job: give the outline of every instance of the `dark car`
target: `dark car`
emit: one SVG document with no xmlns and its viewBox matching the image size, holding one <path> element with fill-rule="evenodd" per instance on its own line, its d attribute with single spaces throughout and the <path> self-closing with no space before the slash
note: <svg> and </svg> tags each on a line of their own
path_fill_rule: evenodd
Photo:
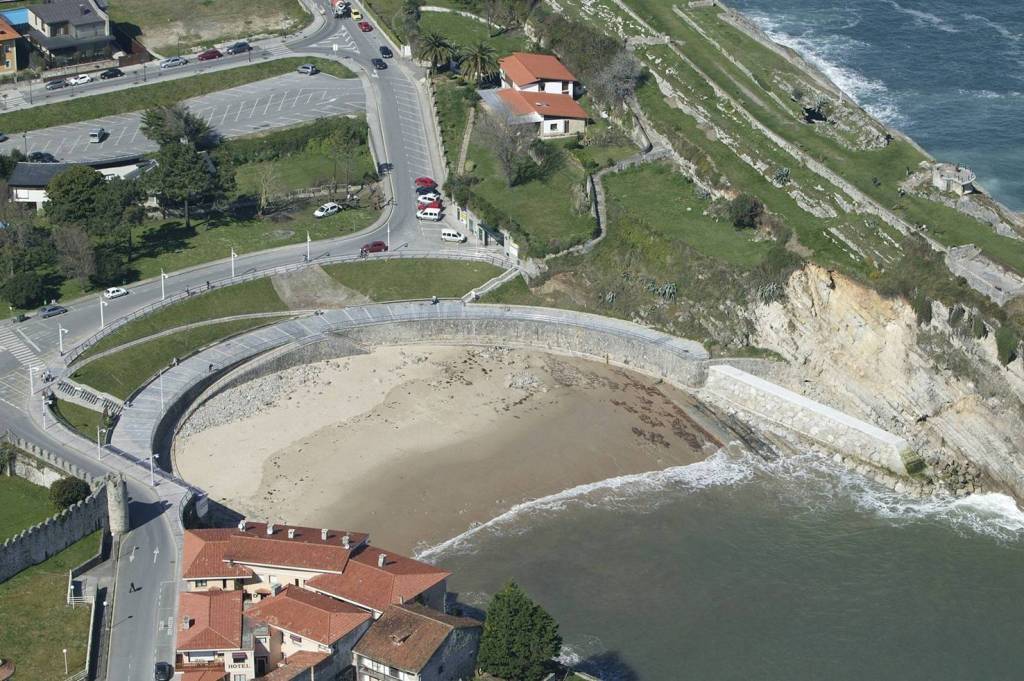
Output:
<svg viewBox="0 0 1024 681">
<path fill-rule="evenodd" d="M 49 153 L 36 151 L 29 154 L 26 160 L 32 163 L 59 163 L 58 159 Z"/>
<path fill-rule="evenodd" d="M 125 74 L 121 69 L 117 68 L 109 68 L 99 74 L 99 78 L 102 80 L 112 79 L 124 76 Z"/>
<path fill-rule="evenodd" d="M 435 185 L 430 187 L 416 187 L 415 191 L 418 196 L 422 196 L 427 194 L 436 193 L 438 188 Z"/>
<path fill-rule="evenodd" d="M 156 662 L 154 677 L 155 681 L 170 681 L 174 678 L 175 671 L 173 666 L 166 662 Z"/>
<path fill-rule="evenodd" d="M 388 251 L 388 247 L 385 241 L 374 241 L 363 245 L 361 249 L 361 253 L 375 253 Z"/>
<path fill-rule="evenodd" d="M 58 80 L 53 80 L 46 83 L 45 88 L 47 90 L 54 90 L 63 89 L 67 85 L 65 79 L 56 79 Z"/>
<path fill-rule="evenodd" d="M 202 61 L 217 59 L 223 57 L 223 53 L 215 48 L 211 48 L 201 53 L 197 56 L 197 60 Z"/>
<path fill-rule="evenodd" d="M 40 309 L 40 317 L 47 318 L 59 315 L 68 312 L 67 308 L 60 305 L 47 305 Z"/>
<path fill-rule="evenodd" d="M 382 70 L 387 69 L 387 65 L 382 58 L 375 58 L 370 61 L 376 70 Z"/>
<path fill-rule="evenodd" d="M 245 41 L 238 41 L 229 46 L 225 49 L 224 53 L 229 55 L 242 54 L 251 51 L 252 49 L 251 45 Z"/>
<path fill-rule="evenodd" d="M 393 52 L 389 47 L 382 45 L 379 49 L 380 53 L 383 58 L 389 59 L 393 57 Z"/>
</svg>

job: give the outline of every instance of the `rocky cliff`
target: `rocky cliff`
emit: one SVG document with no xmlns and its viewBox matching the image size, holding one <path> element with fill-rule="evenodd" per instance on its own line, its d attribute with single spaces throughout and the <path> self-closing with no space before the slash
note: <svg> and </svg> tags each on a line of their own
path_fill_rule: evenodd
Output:
<svg viewBox="0 0 1024 681">
<path fill-rule="evenodd" d="M 907 439 L 929 464 L 929 473 L 938 485 L 946 485 L 960 494 L 982 490 L 1004 491 L 1024 500 L 1024 367 L 1020 358 L 1003 367 L 999 362 L 992 332 L 981 338 L 968 331 L 963 310 L 953 312 L 934 302 L 930 321 L 922 324 L 910 305 L 899 299 L 886 299 L 872 289 L 812 264 L 791 275 L 784 299 L 750 309 L 754 345 L 773 350 L 790 363 L 774 377 L 789 388 L 871 422 Z"/>
</svg>

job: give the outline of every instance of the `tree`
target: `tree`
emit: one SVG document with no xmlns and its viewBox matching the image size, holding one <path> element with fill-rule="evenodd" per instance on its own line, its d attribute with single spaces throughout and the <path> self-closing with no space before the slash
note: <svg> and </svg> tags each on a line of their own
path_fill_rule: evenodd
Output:
<svg viewBox="0 0 1024 681">
<path fill-rule="evenodd" d="M 764 204 L 755 196 L 745 193 L 739 195 L 730 202 L 729 209 L 729 216 L 734 226 L 738 228 L 751 228 L 756 226 L 758 220 L 764 211 Z"/>
<path fill-rule="evenodd" d="M 485 144 L 494 154 L 509 187 L 513 186 L 523 179 L 524 163 L 528 161 L 527 152 L 533 139 L 532 131 L 529 126 L 512 124 L 506 117 L 500 114 L 490 114 L 481 119 L 478 130 Z"/>
<path fill-rule="evenodd" d="M 273 189 L 277 184 L 279 180 L 279 175 L 277 171 L 277 164 L 273 163 L 265 163 L 260 166 L 258 173 L 259 186 L 258 205 L 258 212 L 260 216 L 264 215 L 270 204 Z"/>
<path fill-rule="evenodd" d="M 106 182 L 102 174 L 86 165 L 76 164 L 54 177 L 47 189 L 48 201 L 45 208 L 46 215 L 53 224 L 64 227 L 77 226 L 91 234 L 104 230 L 109 223 L 119 217 L 112 214 L 108 200 Z"/>
<path fill-rule="evenodd" d="M 486 42 L 482 41 L 467 49 L 461 56 L 460 69 L 465 77 L 479 84 L 484 81 L 489 80 L 499 72 L 499 65 L 495 49 Z"/>
<path fill-rule="evenodd" d="M 54 229 L 53 237 L 58 256 L 58 262 L 61 273 L 64 277 L 77 280 L 83 287 L 96 272 L 96 257 L 93 245 L 88 235 L 83 228 L 74 224 Z"/>
<path fill-rule="evenodd" d="M 457 50 L 445 37 L 435 32 L 430 32 L 420 36 L 417 48 L 417 58 L 430 63 L 430 72 L 435 74 L 440 64 L 446 64 L 456 57 Z"/>
<path fill-rule="evenodd" d="M 42 277 L 32 269 L 13 274 L 6 279 L 2 288 L 2 295 L 10 304 L 18 308 L 25 309 L 42 304 L 45 298 L 45 287 Z"/>
<path fill-rule="evenodd" d="M 170 106 L 155 107 L 144 111 L 140 128 L 145 136 L 162 146 L 174 142 L 186 142 L 200 149 L 208 149 L 213 147 L 217 142 L 216 134 L 205 120 L 194 114 L 183 104 L 178 103 Z"/>
<path fill-rule="evenodd" d="M 588 87 L 595 98 L 609 105 L 617 106 L 632 98 L 643 73 L 642 67 L 633 55 L 625 51 L 619 51 L 588 83 Z"/>
<path fill-rule="evenodd" d="M 201 153 L 192 145 L 175 142 L 163 145 L 157 155 L 157 167 L 146 175 L 146 179 L 151 189 L 156 195 L 162 208 L 176 208 L 180 207 L 184 209 L 186 228 L 191 228 L 190 210 L 193 205 L 208 204 L 222 197 L 230 188 L 232 178 L 226 178 L 205 154 Z"/>
<path fill-rule="evenodd" d="M 510 582 L 493 597 L 488 607 L 478 654 L 478 667 L 483 671 L 511 681 L 538 681 L 543 678 L 550 660 L 559 653 L 562 642 L 557 622 L 528 596 L 516 583 Z"/>
<path fill-rule="evenodd" d="M 52 504 L 60 510 L 69 508 L 90 495 L 91 489 L 88 483 L 81 479 L 76 477 L 66 477 L 58 480 L 51 484 L 49 491 L 49 497 Z"/>
</svg>

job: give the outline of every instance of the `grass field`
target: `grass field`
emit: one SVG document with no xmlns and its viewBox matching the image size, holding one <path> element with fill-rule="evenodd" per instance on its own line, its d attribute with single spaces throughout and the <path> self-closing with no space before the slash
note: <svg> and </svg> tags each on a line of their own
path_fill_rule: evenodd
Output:
<svg viewBox="0 0 1024 681">
<path fill-rule="evenodd" d="M 329 185 L 338 182 L 344 183 L 347 176 L 353 183 L 358 183 L 365 175 L 374 173 L 376 169 L 367 147 L 363 146 L 359 153 L 336 160 L 330 155 L 317 151 L 306 151 L 293 154 L 279 160 L 247 163 L 237 167 L 235 176 L 238 194 L 258 195 L 261 181 L 267 168 L 273 167 L 273 184 L 275 193 L 283 193 L 294 190 Z"/>
<path fill-rule="evenodd" d="M 96 439 L 97 429 L 104 427 L 102 413 L 68 401 L 57 399 L 55 404 L 57 413 L 73 428 L 88 439 L 92 440 Z"/>
<path fill-rule="evenodd" d="M 0 543 L 37 523 L 42 521 L 54 514 L 56 510 L 50 503 L 47 488 L 39 486 L 21 478 L 0 475 L 0 497 L 3 501 L 3 513 L 0 513 Z M 0 644 L 0 657 L 4 651 Z"/>
<path fill-rule="evenodd" d="M 197 322 L 241 314 L 282 311 L 288 309 L 277 294 L 269 277 L 214 290 L 182 301 L 132 321 L 102 339 L 84 355 L 90 356 L 126 343 L 170 329 Z"/>
<path fill-rule="evenodd" d="M 65 605 L 68 571 L 95 554 L 99 547 L 100 533 L 95 532 L 45 561 L 21 572 L 0 586 L 0 658 L 13 660 L 17 667 L 16 678 L 37 681 L 61 681 L 66 678 L 62 650 L 67 648 L 68 668 L 73 674 L 85 667 L 90 611 L 88 607 L 69 608 Z"/>
<path fill-rule="evenodd" d="M 448 74 L 442 74 L 434 77 L 435 93 L 435 100 L 438 110 L 438 116 L 442 139 L 449 161 L 454 167 L 457 163 L 468 120 L 469 111 L 476 96 L 468 85 L 463 84 L 455 77 Z"/>
<path fill-rule="evenodd" d="M 502 269 L 486 263 L 443 260 L 409 259 L 405 260 L 388 260 L 332 265 L 323 268 L 327 273 L 342 284 L 360 292 L 375 301 L 386 301 L 428 298 L 435 295 L 442 299 L 460 297 L 501 273 Z"/>
<path fill-rule="evenodd" d="M 484 41 L 495 49 L 500 58 L 512 52 L 524 50 L 529 40 L 519 29 L 492 36 L 493 30 L 484 23 L 454 13 L 422 12 L 419 24 L 421 33 L 437 33 L 445 37 L 452 43 L 462 48 L 467 48 Z"/>
<path fill-rule="evenodd" d="M 265 79 L 293 71 L 301 63 L 316 63 L 322 72 L 341 78 L 355 77 L 351 71 L 335 61 L 305 57 L 290 57 L 216 72 L 164 81 L 103 94 L 78 98 L 0 115 L 0 128 L 8 134 L 89 120 L 94 118 L 131 112 L 153 107 L 170 105 L 189 98 Z M 160 72 L 154 68 L 153 73 Z"/>
<path fill-rule="evenodd" d="M 249 329 L 268 324 L 268 319 L 257 318 L 228 321 L 195 328 L 171 334 L 131 347 L 94 361 L 74 372 L 73 379 L 99 390 L 124 399 L 162 368 L 168 366 L 173 357 L 184 358 L 202 347 Z"/>
</svg>

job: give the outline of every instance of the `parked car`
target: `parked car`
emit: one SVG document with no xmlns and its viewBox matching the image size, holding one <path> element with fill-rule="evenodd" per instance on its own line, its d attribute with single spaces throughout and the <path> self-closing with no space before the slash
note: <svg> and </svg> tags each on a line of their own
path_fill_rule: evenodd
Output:
<svg viewBox="0 0 1024 681">
<path fill-rule="evenodd" d="M 422 210 L 430 208 L 438 209 L 439 210 L 443 208 L 443 204 L 441 200 L 437 200 L 427 204 L 419 204 L 417 209 Z"/>
<path fill-rule="evenodd" d="M 89 83 L 93 81 L 93 78 L 88 74 L 80 74 L 75 76 L 71 76 L 66 79 L 66 82 L 68 85 L 75 86 Z"/>
<path fill-rule="evenodd" d="M 374 58 L 370 61 L 376 70 L 382 70 L 387 69 L 387 65 L 383 59 L 378 58 Z"/>
<path fill-rule="evenodd" d="M 440 194 L 433 192 L 432 193 L 422 194 L 417 197 L 417 203 L 420 205 L 429 205 L 441 199 Z"/>
<path fill-rule="evenodd" d="M 62 79 L 58 79 L 47 82 L 45 89 L 48 90 L 54 90 L 63 89 L 66 85 L 66 81 Z"/>
<path fill-rule="evenodd" d="M 225 54 L 230 55 L 242 54 L 251 51 L 252 49 L 251 45 L 246 41 L 237 41 L 225 49 Z"/>
<path fill-rule="evenodd" d="M 183 66 L 187 64 L 188 60 L 179 56 L 173 56 L 175 57 L 170 57 L 160 62 L 159 67 L 161 69 L 173 68 Z"/>
<path fill-rule="evenodd" d="M 361 21 L 363 18 L 361 11 L 357 9 L 351 9 L 351 18 L 356 21 Z"/>
<path fill-rule="evenodd" d="M 427 194 L 437 193 L 439 189 L 435 186 L 428 186 L 426 187 L 418 187 L 414 190 L 417 196 L 421 196 Z"/>
<path fill-rule="evenodd" d="M 157 662 L 155 666 L 154 677 L 155 681 L 172 681 L 175 674 L 175 670 L 173 666 L 166 662 Z"/>
<path fill-rule="evenodd" d="M 108 133 L 104 128 L 101 127 L 91 130 L 89 134 L 89 139 L 90 143 L 101 143 L 107 137 Z"/>
<path fill-rule="evenodd" d="M 457 230 L 446 228 L 441 230 L 441 237 L 442 241 L 460 243 L 467 241 L 467 237 Z"/>
<path fill-rule="evenodd" d="M 216 59 L 220 58 L 224 56 L 222 52 L 215 48 L 211 48 L 201 53 L 197 56 L 197 60 L 202 61 Z"/>
<path fill-rule="evenodd" d="M 319 73 L 319 69 L 315 65 L 308 63 L 300 65 L 297 69 L 297 73 L 303 75 L 307 75 L 311 76 Z"/>
<path fill-rule="evenodd" d="M 59 163 L 58 159 L 48 152 L 41 152 L 37 151 L 29 154 L 26 160 L 33 163 Z"/>
<path fill-rule="evenodd" d="M 442 220 L 442 215 L 440 207 L 435 207 L 431 206 L 421 207 L 416 213 L 417 220 L 438 221 Z"/>
<path fill-rule="evenodd" d="M 103 297 L 107 299 L 113 299 L 121 297 L 128 295 L 128 291 L 124 288 L 120 287 L 111 287 L 106 289 L 103 293 Z"/>
<path fill-rule="evenodd" d="M 342 207 L 338 204 L 334 202 L 328 202 L 317 208 L 314 212 L 314 217 L 319 218 L 327 217 L 335 214 L 341 211 Z"/>
<path fill-rule="evenodd" d="M 369 22 L 365 21 L 361 21 L 357 24 L 361 32 L 369 32 L 373 30 L 373 29 Z"/>
<path fill-rule="evenodd" d="M 417 188 L 434 188 L 438 185 L 432 178 L 426 177 L 419 177 L 415 179 L 414 183 Z"/>
<path fill-rule="evenodd" d="M 115 78 L 122 77 L 126 74 L 120 69 L 115 67 L 114 68 L 110 68 L 100 73 L 99 78 L 102 80 L 112 79 Z"/>
<path fill-rule="evenodd" d="M 388 251 L 387 243 L 383 241 L 374 241 L 363 245 L 360 252 L 364 254 L 369 253 L 385 252 Z"/>
<path fill-rule="evenodd" d="M 389 59 L 393 57 L 393 52 L 389 47 L 382 45 L 379 49 L 380 53 L 383 58 Z"/>
<path fill-rule="evenodd" d="M 0 133 L 0 143 L 7 141 L 9 139 L 7 135 L 1 132 Z"/>
<path fill-rule="evenodd" d="M 67 312 L 68 310 L 64 306 L 53 304 L 55 305 L 48 305 L 41 308 L 39 313 L 41 318 L 47 318 L 59 315 Z"/>
</svg>

